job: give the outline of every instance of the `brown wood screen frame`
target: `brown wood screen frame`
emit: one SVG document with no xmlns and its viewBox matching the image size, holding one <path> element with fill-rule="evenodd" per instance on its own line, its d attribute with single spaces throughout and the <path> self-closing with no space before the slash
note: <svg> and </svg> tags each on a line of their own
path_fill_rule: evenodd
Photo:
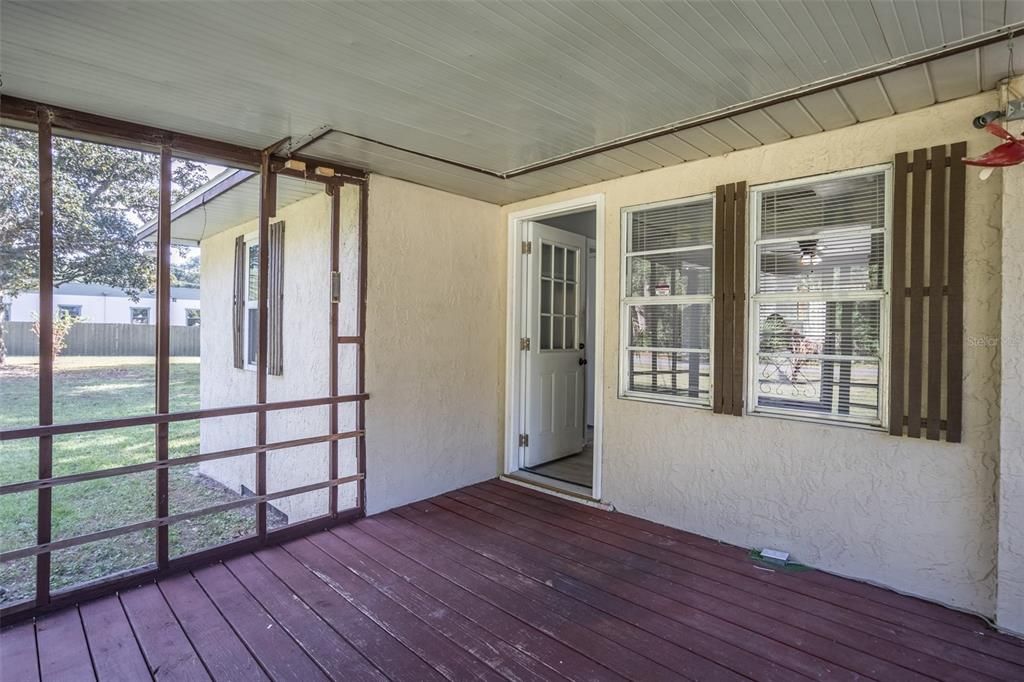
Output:
<svg viewBox="0 0 1024 682">
<path fill-rule="evenodd" d="M 156 340 L 155 413 L 76 423 L 53 424 L 53 110 L 37 103 L 33 119 L 38 137 L 40 316 L 39 424 L 0 431 L 0 441 L 38 438 L 38 479 L 0 486 L 0 495 L 37 492 L 36 544 L 0 554 L 1 561 L 35 557 L 35 597 L 0 609 L 5 624 L 188 568 L 314 532 L 365 515 L 365 394 L 363 341 L 365 330 L 368 180 L 363 172 L 319 161 L 337 171 L 332 179 L 307 173 L 305 180 L 322 182 L 331 196 L 332 228 L 335 233 L 340 225 L 340 187 L 346 183 L 360 185 L 358 327 L 359 360 L 356 379 L 358 394 L 337 395 L 337 347 L 352 340 L 337 336 L 337 318 L 332 316 L 331 354 L 332 386 L 328 397 L 267 403 L 268 348 L 271 330 L 268 317 L 269 249 L 260 249 L 260 322 L 256 404 L 175 412 L 169 412 L 169 366 L 171 210 L 172 163 L 177 141 L 192 150 L 200 146 L 211 161 L 236 161 L 238 148 L 163 131 L 157 139 L 160 158 L 160 182 L 157 235 Z M 257 534 L 173 559 L 169 555 L 167 528 L 173 523 L 226 509 L 225 504 L 169 515 L 168 472 L 171 467 L 252 454 L 257 457 L 257 494 L 227 506 L 257 506 Z M 154 519 L 52 541 L 52 489 L 62 485 L 141 472 L 155 471 L 156 498 Z M 52 551 L 155 527 L 156 543 L 153 563 L 50 593 Z M 53 477 L 53 436 L 148 425 L 153 426 L 157 454 L 151 462 Z M 177 422 L 243 414 L 256 415 L 256 445 L 176 458 L 168 458 L 168 424 Z M 330 444 L 333 459 L 325 481 L 267 494 L 266 488 L 266 453 L 316 443 Z M 267 412 L 325 405 L 333 412 L 328 434 L 268 444 L 266 437 Z M 271 531 L 267 530 L 266 507 L 269 500 L 326 488 L 332 501 L 324 515 Z M 270 218 L 276 205 L 276 174 L 292 175 L 268 149 L 261 154 L 260 244 L 268 244 Z M 88 139 L 117 144 L 135 140 L 140 148 L 152 148 L 154 129 L 142 129 L 130 123 L 104 118 Z M 242 355 L 238 302 L 244 315 L 244 277 L 236 276 L 240 262 L 245 271 L 245 240 L 236 243 L 235 315 L 232 323 L 236 363 Z M 352 476 L 337 477 L 337 441 L 357 438 L 357 470 Z M 339 434 L 336 413 L 339 404 L 357 403 L 356 430 Z M 357 506 L 338 511 L 336 489 L 347 483 L 358 484 Z M 331 271 L 337 268 L 336 235 L 332 234 Z M 3 115 L 11 114 L 10 101 L 3 101 Z M 278 262 L 273 273 L 280 276 L 283 270 Z"/>
<path fill-rule="evenodd" d="M 717 186 L 715 196 L 714 227 L 714 307 L 713 382 L 714 386 L 712 408 L 715 413 L 743 416 L 744 394 L 746 289 L 746 235 L 747 189 L 746 181 Z"/>
<path fill-rule="evenodd" d="M 966 168 L 962 160 L 966 152 L 966 142 L 957 142 L 948 148 L 944 145 L 897 154 L 894 161 L 891 275 L 889 404 L 889 433 L 910 437 L 939 440 L 944 430 L 946 442 L 960 442 L 962 437 L 963 307 Z"/>
</svg>

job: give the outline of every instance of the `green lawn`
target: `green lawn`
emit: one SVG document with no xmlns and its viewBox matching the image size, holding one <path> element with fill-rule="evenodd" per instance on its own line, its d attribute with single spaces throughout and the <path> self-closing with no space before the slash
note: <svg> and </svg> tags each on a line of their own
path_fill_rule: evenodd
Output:
<svg viewBox="0 0 1024 682">
<path fill-rule="evenodd" d="M 55 365 L 54 388 L 54 423 L 102 419 L 152 413 L 154 406 L 154 363 L 151 357 L 59 357 Z M 155 509 L 155 472 L 148 472 L 61 486 L 53 489 L 53 539 L 60 539 L 154 518 Z M 155 427 L 146 426 L 53 437 L 54 476 L 151 461 L 155 458 Z M 154 562 L 155 556 L 155 530 L 145 530 L 53 553 L 51 588 L 55 590 Z M 38 424 L 38 368 L 35 358 L 13 357 L 0 370 L 0 429 Z M 250 508 L 201 517 L 170 527 L 171 556 L 193 552 L 254 532 L 254 510 Z M 237 495 L 199 473 L 198 464 L 170 470 L 170 505 L 172 514 L 237 499 Z M 0 549 L 7 550 L 35 544 L 37 492 L 0 496 Z M 0 442 L 0 479 L 4 484 L 37 478 L 37 439 Z M 199 358 L 171 358 L 171 411 L 199 408 Z M 35 559 L 29 558 L 0 565 L 0 603 L 10 603 L 32 596 Z M 199 450 L 199 421 L 170 424 L 170 457 L 197 454 Z"/>
</svg>

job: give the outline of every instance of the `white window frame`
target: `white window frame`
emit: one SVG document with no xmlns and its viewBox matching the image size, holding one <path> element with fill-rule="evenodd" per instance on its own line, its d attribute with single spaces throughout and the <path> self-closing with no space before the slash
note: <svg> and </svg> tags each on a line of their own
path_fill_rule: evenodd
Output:
<svg viewBox="0 0 1024 682">
<path fill-rule="evenodd" d="M 620 245 L 619 366 L 619 398 L 659 404 L 675 405 L 708 410 L 712 409 L 715 391 L 714 378 L 714 358 L 715 282 L 714 274 L 715 254 L 714 226 L 716 205 L 714 192 L 699 195 L 625 207 L 621 211 Z M 629 305 L 658 304 L 708 304 L 710 308 L 708 362 L 710 375 L 709 392 L 706 402 L 702 399 L 685 396 L 662 395 L 629 389 L 629 351 L 634 350 L 677 352 L 686 352 L 688 349 L 633 348 L 629 345 L 630 329 Z M 702 294 L 650 297 L 628 296 L 628 257 L 646 254 L 705 250 L 705 246 L 664 249 L 656 249 L 634 252 L 629 252 L 630 223 L 632 214 L 645 210 L 709 201 L 712 207 L 712 236 L 711 241 L 712 285 L 710 294 Z"/>
<path fill-rule="evenodd" d="M 254 309 L 258 310 L 259 305 L 258 296 L 254 299 L 250 297 L 249 286 L 249 274 L 251 270 L 251 247 L 259 244 L 258 233 L 254 232 L 245 236 L 245 264 L 244 273 L 245 309 L 243 323 L 243 351 L 244 369 L 256 372 L 258 359 L 258 349 L 255 363 L 250 361 L 250 327 L 249 323 L 250 311 Z"/>
<path fill-rule="evenodd" d="M 889 380 L 890 330 L 893 172 L 892 163 L 875 165 L 754 186 L 749 189 L 747 288 L 748 295 L 746 364 L 747 380 L 745 410 L 746 414 L 823 424 L 841 425 L 880 431 L 887 430 Z M 761 198 L 765 192 L 837 179 L 875 174 L 884 172 L 883 285 L 881 291 L 833 291 L 824 296 L 820 292 L 796 293 L 756 293 L 758 282 L 758 244 L 776 241 L 794 241 L 800 237 L 760 240 Z M 759 346 L 758 303 L 798 302 L 802 299 L 810 301 L 836 301 L 879 300 L 879 341 L 878 418 L 868 421 L 862 418 L 829 413 L 818 415 L 798 410 L 757 406 L 758 365 Z M 842 234 L 842 230 L 834 230 L 834 234 Z"/>
</svg>

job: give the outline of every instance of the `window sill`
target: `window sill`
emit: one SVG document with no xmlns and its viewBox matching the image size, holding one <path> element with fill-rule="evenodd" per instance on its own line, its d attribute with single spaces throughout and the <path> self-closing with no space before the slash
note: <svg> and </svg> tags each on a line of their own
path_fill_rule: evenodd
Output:
<svg viewBox="0 0 1024 682">
<path fill-rule="evenodd" d="M 627 400 L 646 403 L 698 409 L 703 410 L 711 410 L 711 405 L 707 403 L 695 402 L 682 398 L 662 397 L 644 393 L 620 392 L 617 397 L 621 400 Z"/>
<path fill-rule="evenodd" d="M 830 419 L 786 412 L 766 410 L 763 409 L 745 412 L 745 416 L 760 417 L 789 421 L 796 421 L 821 426 L 849 428 L 880 433 L 888 433 L 888 429 L 880 422 L 871 423 L 838 419 Z"/>
</svg>

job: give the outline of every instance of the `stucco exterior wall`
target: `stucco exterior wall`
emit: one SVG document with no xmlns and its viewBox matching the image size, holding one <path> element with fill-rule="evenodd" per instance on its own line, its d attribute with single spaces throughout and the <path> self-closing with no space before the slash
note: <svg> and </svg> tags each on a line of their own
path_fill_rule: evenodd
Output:
<svg viewBox="0 0 1024 682">
<path fill-rule="evenodd" d="M 503 369 L 504 297 L 501 276 L 505 254 L 504 232 L 498 229 L 499 207 L 382 176 L 371 176 L 369 202 L 366 379 L 371 398 L 367 404 L 367 513 L 372 513 L 494 477 L 501 436 L 501 377 Z"/>
<path fill-rule="evenodd" d="M 1016 294 L 1004 297 L 1002 304 L 1002 336 L 1000 345 L 1002 364 L 1001 426 L 999 484 L 998 581 L 996 621 L 1000 627 L 1024 636 L 1024 301 L 1018 293 L 1024 291 L 1024 165 L 996 171 L 1002 174 L 1003 258 L 1002 281 L 1003 291 Z M 1006 126 L 1019 136 L 1024 134 L 1024 122 Z M 1017 80 L 1017 91 L 1024 91 L 1024 78 Z M 999 181 L 994 175 L 990 181 Z"/>
<path fill-rule="evenodd" d="M 594 193 L 605 193 L 605 290 L 598 293 L 605 310 L 603 495 L 620 510 L 741 546 L 782 548 L 807 564 L 991 616 L 996 604 L 997 511 L 995 497 L 999 447 L 999 350 L 970 338 L 999 338 L 1001 212 L 999 182 L 982 183 L 973 171 L 967 178 L 965 401 L 962 445 L 894 437 L 879 432 L 756 416 L 730 417 L 690 408 L 618 399 L 620 212 L 623 207 L 710 192 L 720 183 L 743 180 L 756 184 L 889 162 L 896 152 L 966 139 L 971 156 L 990 148 L 994 138 L 970 127 L 972 117 L 996 106 L 996 94 L 988 93 L 873 122 L 600 183 L 502 207 L 501 233 L 504 237 L 508 213 Z M 494 282 L 503 289 L 505 263 Z"/>
<path fill-rule="evenodd" d="M 267 377 L 268 402 L 325 396 L 329 394 L 330 208 L 328 196 L 321 193 L 279 210 L 276 219 L 285 221 L 283 326 L 284 330 L 283 375 Z M 203 319 L 201 330 L 200 391 L 202 408 L 253 403 L 256 397 L 256 372 L 233 367 L 232 302 L 235 237 L 257 232 L 257 221 L 251 221 L 201 241 L 201 263 Z M 326 480 L 328 470 L 329 445 L 324 443 L 268 453 L 268 493 Z M 267 414 L 267 437 L 270 442 L 327 434 L 329 407 L 316 407 Z M 202 420 L 200 430 L 202 453 L 254 444 L 255 440 L 255 415 Z M 238 492 L 241 486 L 255 490 L 254 455 L 202 463 L 201 471 Z M 344 187 L 342 202 L 343 263 L 345 272 L 354 273 L 355 237 L 358 221 L 358 187 Z M 273 505 L 295 522 L 327 513 L 327 491 L 320 490 L 273 501 Z M 352 389 L 356 357 L 344 352 L 339 370 L 343 393 Z M 354 451 L 349 443 L 338 449 L 341 475 L 355 472 Z M 356 486 L 352 483 L 340 489 L 339 509 L 355 505 Z M 348 408 L 340 410 L 342 431 L 354 426 L 354 412 Z M 354 318 L 354 307 L 342 306 L 342 328 L 350 327 Z"/>
</svg>

